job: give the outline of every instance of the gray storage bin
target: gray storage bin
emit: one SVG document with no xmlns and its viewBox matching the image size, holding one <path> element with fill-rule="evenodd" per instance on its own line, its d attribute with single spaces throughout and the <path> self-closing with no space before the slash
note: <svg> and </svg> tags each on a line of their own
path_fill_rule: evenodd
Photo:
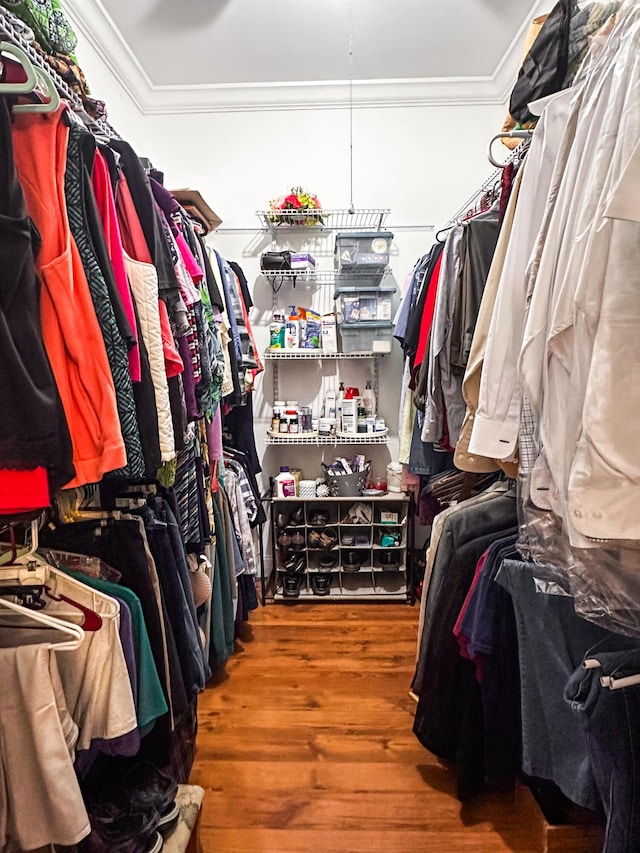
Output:
<svg viewBox="0 0 640 853">
<path fill-rule="evenodd" d="M 393 296 L 396 291 L 395 285 L 387 285 L 374 288 L 338 287 L 333 295 L 337 303 L 338 322 L 349 324 L 363 322 L 390 322 L 393 315 L 392 308 Z"/>
<path fill-rule="evenodd" d="M 393 323 L 367 322 L 343 323 L 338 325 L 341 342 L 341 349 L 343 353 L 367 352 L 390 353 L 392 347 Z"/>
<path fill-rule="evenodd" d="M 352 272 L 364 273 L 368 272 L 381 274 L 388 265 L 393 234 L 389 231 L 379 231 L 375 232 L 341 232 L 336 235 L 334 255 L 334 265 L 336 270 L 342 274 Z"/>
</svg>

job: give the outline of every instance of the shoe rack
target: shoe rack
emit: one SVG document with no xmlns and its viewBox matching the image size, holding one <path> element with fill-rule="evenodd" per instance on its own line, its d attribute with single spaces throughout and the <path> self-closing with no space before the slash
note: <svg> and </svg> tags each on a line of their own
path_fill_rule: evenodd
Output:
<svg viewBox="0 0 640 853">
<path fill-rule="evenodd" d="M 299 498 L 272 499 L 270 506 L 272 533 L 272 571 L 270 577 L 265 578 L 266 600 L 279 601 L 411 600 L 412 594 L 413 514 L 411 510 L 411 496 L 403 493 L 390 493 L 377 498 L 361 497 Z M 360 510 L 356 517 L 349 515 L 356 505 Z"/>
</svg>

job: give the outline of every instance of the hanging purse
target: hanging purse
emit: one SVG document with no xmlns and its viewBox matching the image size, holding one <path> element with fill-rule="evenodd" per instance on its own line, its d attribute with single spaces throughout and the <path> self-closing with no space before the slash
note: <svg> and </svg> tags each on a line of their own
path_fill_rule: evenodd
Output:
<svg viewBox="0 0 640 853">
<path fill-rule="evenodd" d="M 291 252 L 286 249 L 281 251 L 269 251 L 263 252 L 260 258 L 260 266 L 262 271 L 267 272 L 279 272 L 291 270 Z"/>
</svg>

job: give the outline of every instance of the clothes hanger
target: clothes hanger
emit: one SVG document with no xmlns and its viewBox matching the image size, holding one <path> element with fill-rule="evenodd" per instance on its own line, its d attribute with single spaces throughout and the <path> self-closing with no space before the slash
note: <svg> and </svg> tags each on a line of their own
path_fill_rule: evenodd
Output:
<svg viewBox="0 0 640 853">
<path fill-rule="evenodd" d="M 50 76 L 43 70 L 34 66 L 26 53 L 17 46 L 7 42 L 0 42 L 0 51 L 11 55 L 18 60 L 17 64 L 25 76 L 25 80 L 6 83 L 0 83 L 0 93 L 20 95 L 40 94 L 41 92 L 49 98 L 43 103 L 13 105 L 13 114 L 26 113 L 46 113 L 56 111 L 60 105 L 60 95 Z"/>
<path fill-rule="evenodd" d="M 55 617 L 46 614 L 42 611 L 30 610 L 20 605 L 0 597 L 0 609 L 4 608 L 17 614 L 21 615 L 49 628 L 55 629 L 73 638 L 69 641 L 58 643 L 47 643 L 46 646 L 50 649 L 58 651 L 70 651 L 78 649 L 82 644 L 85 637 L 85 633 L 81 626 L 71 623 L 67 623 Z"/>
<path fill-rule="evenodd" d="M 61 101 L 59 93 L 51 77 L 42 70 L 37 70 L 38 83 L 44 84 L 44 93 L 48 98 L 47 102 L 32 104 L 18 104 L 13 107 L 13 114 L 28 113 L 42 114 L 55 112 L 59 108 Z M 40 91 L 39 87 L 34 89 L 39 95 Z"/>
<path fill-rule="evenodd" d="M 102 617 L 98 613 L 69 597 L 62 594 L 56 596 L 49 586 L 45 585 L 44 589 L 47 597 L 56 602 L 65 602 L 80 611 L 84 617 L 81 626 L 85 632 L 94 632 L 100 629 L 103 623 Z"/>
<path fill-rule="evenodd" d="M 11 55 L 18 60 L 26 75 L 26 80 L 18 83 L 0 83 L 0 94 L 28 94 L 34 91 L 37 85 L 38 80 L 35 68 L 28 56 L 23 50 L 16 45 L 5 41 L 0 41 L 0 52 Z"/>
</svg>

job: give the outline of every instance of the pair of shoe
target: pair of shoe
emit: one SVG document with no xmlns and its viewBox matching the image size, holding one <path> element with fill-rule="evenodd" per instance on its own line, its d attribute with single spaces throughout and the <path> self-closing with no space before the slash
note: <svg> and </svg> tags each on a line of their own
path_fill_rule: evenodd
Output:
<svg viewBox="0 0 640 853">
<path fill-rule="evenodd" d="M 122 853 L 159 853 L 163 845 L 163 833 L 170 831 L 179 818 L 179 809 L 175 801 L 178 787 L 176 782 L 149 762 L 136 762 L 126 774 L 116 789 L 114 785 L 88 795 L 88 807 L 95 834 L 109 852 L 116 849 Z"/>
<path fill-rule="evenodd" d="M 304 556 L 299 554 L 293 554 L 284 562 L 283 567 L 288 573 L 297 574 L 303 574 L 306 567 L 306 560 Z"/>
<path fill-rule="evenodd" d="M 283 511 L 279 511 L 276 517 L 276 523 L 278 528 L 284 528 L 288 526 L 300 526 L 304 524 L 304 507 L 300 505 L 296 507 L 289 514 Z"/>
<path fill-rule="evenodd" d="M 310 530 L 307 537 L 307 540 L 309 547 L 316 548 L 321 548 L 325 550 L 329 550 L 335 546 L 338 540 L 337 534 L 332 528 L 327 528 L 321 531 Z"/>
</svg>

